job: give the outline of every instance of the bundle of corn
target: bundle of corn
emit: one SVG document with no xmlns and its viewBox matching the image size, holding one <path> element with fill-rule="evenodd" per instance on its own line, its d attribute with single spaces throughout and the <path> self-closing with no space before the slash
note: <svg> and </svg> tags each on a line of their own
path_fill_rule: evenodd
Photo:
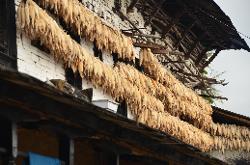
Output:
<svg viewBox="0 0 250 165">
<path fill-rule="evenodd" d="M 172 93 L 169 89 L 165 87 L 160 83 L 148 77 L 141 73 L 133 67 L 129 65 L 127 65 L 123 63 L 118 63 L 115 68 L 119 72 L 121 76 L 128 80 L 134 85 L 143 90 L 147 93 L 155 97 L 160 100 L 164 104 L 165 108 L 165 111 L 168 111 L 171 115 L 178 116 L 186 116 L 186 119 L 197 127 L 206 129 L 210 128 L 211 122 L 212 122 L 212 118 L 209 114 L 202 113 L 198 107 L 187 102 L 181 100 Z"/>
<path fill-rule="evenodd" d="M 236 125 L 218 124 L 212 123 L 212 126 L 208 128 L 210 129 L 208 130 L 207 130 L 211 135 L 216 136 L 221 136 L 230 139 L 237 139 L 250 140 L 250 130 L 246 127 L 236 126 Z"/>
<path fill-rule="evenodd" d="M 212 114 L 212 109 L 210 105 L 202 98 L 195 93 L 195 92 L 188 88 L 180 82 L 169 72 L 162 66 L 158 60 L 153 54 L 150 49 L 142 49 L 140 53 L 140 64 L 144 66 L 144 68 L 145 72 L 149 74 L 150 77 L 156 80 L 161 83 L 165 86 L 169 88 L 175 95 L 175 96 L 180 98 L 184 101 L 188 101 L 193 104 L 197 106 L 199 106 L 203 113 L 210 115 Z"/>
<path fill-rule="evenodd" d="M 62 18 L 68 26 L 70 26 L 78 35 L 91 41 L 96 41 L 96 46 L 97 44 L 98 49 L 107 51 L 110 55 L 112 52 L 118 54 L 118 58 L 130 60 L 135 60 L 135 54 L 133 44 L 131 38 L 127 37 L 117 30 L 106 25 L 101 21 L 102 20 L 87 8 L 80 3 L 79 0 L 38 0 L 44 8 L 49 8 L 54 11 L 54 13 Z"/>
<path fill-rule="evenodd" d="M 32 0 L 27 0 L 26 3 L 21 3 L 18 9 L 18 19 L 22 30 L 26 33 L 29 38 L 34 39 L 38 39 L 47 47 L 57 60 L 61 60 L 67 65 L 73 69 L 74 72 L 78 70 L 82 77 L 84 76 L 96 86 L 102 87 L 104 91 L 111 95 L 116 99 L 125 99 L 134 113 L 137 114 L 142 110 L 147 109 L 151 109 L 157 111 L 164 111 L 164 107 L 160 101 L 144 92 L 139 90 L 125 79 L 122 79 L 119 75 L 119 73 L 115 72 L 110 66 L 106 65 L 96 58 L 83 48 L 77 43 L 59 27 L 55 21 L 43 10 L 36 5 Z"/>
<path fill-rule="evenodd" d="M 181 102 L 184 102 L 188 100 L 190 101 L 190 104 L 188 105 L 190 112 L 187 113 L 194 113 L 191 111 L 200 111 L 201 113 L 204 112 L 199 110 L 206 110 L 206 111 L 209 116 L 209 118 L 198 121 L 194 121 L 199 123 L 205 122 L 206 124 L 207 122 L 206 127 L 199 127 L 197 128 L 202 128 L 203 130 L 208 132 L 212 135 L 215 135 L 224 137 L 228 139 L 249 139 L 250 135 L 250 131 L 248 128 L 232 125 L 220 124 L 216 124 L 211 121 L 211 117 L 212 107 L 200 97 L 193 91 L 190 89 L 186 87 L 180 82 L 169 72 L 159 63 L 157 59 L 152 53 L 149 49 L 143 49 L 140 54 L 141 62 L 141 63 L 144 67 L 145 71 L 153 78 L 157 80 L 167 87 L 168 88 L 174 93 L 175 93 L 176 99 L 175 101 L 177 101 L 181 96 L 182 98 Z M 183 107 L 178 107 L 180 112 L 182 108 Z M 192 101 L 189 100 L 192 99 L 193 98 L 197 98 Z M 190 94 L 189 95 L 189 96 L 185 94 L 186 93 Z M 194 108 L 199 108 L 197 109 L 192 109 Z M 195 105 L 199 105 L 200 106 L 195 106 Z M 197 124 L 193 125 L 197 126 Z M 178 109 L 175 110 L 178 111 Z"/>
<path fill-rule="evenodd" d="M 142 111 L 142 112 L 139 117 L 139 121 L 153 128 L 158 129 L 171 135 L 179 139 L 188 144 L 190 144 L 198 148 L 203 151 L 210 151 L 213 146 L 213 139 L 209 134 L 204 132 L 197 128 L 183 121 L 182 121 L 177 117 L 172 116 L 166 112 L 157 112 L 153 110 L 150 110 L 146 111 Z"/>
<path fill-rule="evenodd" d="M 226 150 L 238 150 L 250 152 L 250 142 L 249 140 L 247 141 L 242 140 L 238 139 L 233 139 L 229 140 L 229 139 L 217 136 L 215 136 L 213 141 L 213 145 L 212 149 L 214 150 L 218 150 L 224 152 Z"/>
<path fill-rule="evenodd" d="M 20 3 L 17 15 L 21 27 L 30 39 L 38 39 L 47 47 L 57 60 L 61 60 L 75 71 L 78 70 L 80 74 L 97 86 L 101 87 L 106 92 L 115 98 L 120 99 L 125 99 L 133 113 L 137 116 L 139 121 L 148 125 L 154 128 L 156 128 L 177 137 L 185 142 L 195 146 L 204 151 L 210 150 L 217 146 L 220 150 L 221 149 L 219 145 L 216 144 L 211 136 L 187 123 L 182 121 L 175 117 L 170 116 L 167 112 L 164 112 L 163 105 L 160 101 L 144 92 L 131 84 L 129 81 L 121 77 L 119 72 L 114 70 L 109 66 L 106 65 L 90 54 L 61 29 L 59 27 L 55 21 L 44 11 L 40 8 L 31 0 L 26 0 L 26 3 Z M 229 148 L 230 140 L 217 138 L 219 142 L 223 144 L 223 147 Z M 233 150 L 239 147 L 246 149 L 249 149 L 242 144 L 249 144 L 248 141 L 244 142 L 241 140 L 237 140 L 242 145 L 237 145 L 233 146 Z"/>
</svg>

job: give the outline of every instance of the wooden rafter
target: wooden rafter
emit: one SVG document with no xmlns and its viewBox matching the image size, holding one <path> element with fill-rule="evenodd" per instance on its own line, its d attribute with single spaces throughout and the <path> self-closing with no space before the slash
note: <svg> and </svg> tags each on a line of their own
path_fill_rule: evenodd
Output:
<svg viewBox="0 0 250 165">
<path fill-rule="evenodd" d="M 185 12 L 185 10 L 181 10 L 183 11 L 177 13 L 170 23 L 165 30 L 162 35 L 163 39 L 165 37 L 168 32 L 169 34 L 169 32 L 173 27 L 175 24 L 179 22 L 179 20 Z"/>
<path fill-rule="evenodd" d="M 209 49 L 209 47 L 206 47 L 206 48 L 202 50 L 202 51 L 199 55 L 195 62 L 195 65 L 198 66 L 201 61 L 206 54 L 206 53 Z"/>
<path fill-rule="evenodd" d="M 138 35 L 138 33 L 134 34 L 136 33 L 127 32 L 123 32 L 123 34 L 127 35 L 125 36 L 133 37 L 137 37 L 135 36 L 140 37 L 142 37 L 154 39 L 161 39 L 161 37 L 153 35 L 143 34 L 139 33 Z"/>
<path fill-rule="evenodd" d="M 208 81 L 214 83 L 220 83 L 215 79 L 206 77 L 194 74 L 184 72 L 184 71 L 172 69 L 173 72 L 175 72 L 188 76 L 197 78 L 202 79 L 206 81 Z"/>
<path fill-rule="evenodd" d="M 163 0 L 157 4 L 155 8 L 155 11 L 154 9 L 149 18 L 145 23 L 146 26 L 150 24 L 152 20 L 155 16 L 157 13 L 158 15 L 158 13 L 161 9 L 161 8 L 166 1 L 167 0 Z"/>
<path fill-rule="evenodd" d="M 186 35 L 192 28 L 196 23 L 196 21 L 195 21 L 189 25 L 184 31 L 181 35 L 180 39 L 177 41 L 174 47 L 177 49 L 178 48 L 180 44 L 186 36 Z"/>
<path fill-rule="evenodd" d="M 203 70 L 214 60 L 221 50 L 219 49 L 218 48 L 215 52 L 209 59 L 201 68 L 201 70 Z"/>
<path fill-rule="evenodd" d="M 203 33 L 201 37 L 198 37 L 196 41 L 195 41 L 191 47 L 191 48 L 186 54 L 186 58 L 190 58 L 190 57 L 192 53 L 199 43 L 201 43 L 201 39 L 202 40 L 206 37 L 206 33 Z"/>
<path fill-rule="evenodd" d="M 181 52 L 168 50 L 162 46 L 154 43 L 140 43 L 136 42 L 132 44 L 136 47 L 145 48 L 150 48 L 152 51 L 152 53 L 157 54 L 168 54 L 180 56 L 184 56 L 184 53 Z"/>
<path fill-rule="evenodd" d="M 224 100 L 228 101 L 228 98 L 226 97 L 218 96 L 210 95 L 203 94 L 199 95 L 202 97 L 206 97 L 215 99 Z"/>
</svg>

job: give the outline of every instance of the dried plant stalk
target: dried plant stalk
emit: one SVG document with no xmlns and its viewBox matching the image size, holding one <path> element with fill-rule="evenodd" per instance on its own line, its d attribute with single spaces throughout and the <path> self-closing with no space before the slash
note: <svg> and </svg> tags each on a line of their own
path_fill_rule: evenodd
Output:
<svg viewBox="0 0 250 165">
<path fill-rule="evenodd" d="M 195 92 L 188 88 L 179 81 L 168 71 L 162 66 L 158 60 L 153 54 L 150 49 L 142 49 L 140 53 L 140 59 L 141 63 L 148 74 L 154 79 L 161 83 L 172 92 L 174 96 L 177 96 L 175 101 L 181 98 L 180 102 L 187 102 L 188 107 L 188 115 L 190 116 L 197 114 L 197 111 L 203 113 L 205 109 L 205 111 L 210 116 L 206 119 L 202 118 L 193 122 L 196 127 L 198 125 L 194 122 L 201 123 L 206 123 L 205 127 L 201 127 L 203 130 L 209 132 L 210 134 L 224 137 L 228 139 L 240 139 L 244 140 L 245 139 L 250 140 L 250 130 L 247 128 L 234 125 L 222 124 L 216 124 L 212 122 L 212 106 L 201 97 L 196 94 Z M 180 107 L 176 107 L 175 111 L 183 111 L 181 105 Z M 198 109 L 194 109 L 197 107 L 198 105 Z"/>
<path fill-rule="evenodd" d="M 104 24 L 98 16 L 94 15 L 94 13 L 80 3 L 79 0 L 39 0 L 42 6 L 52 9 L 56 15 L 60 16 L 67 24 L 69 26 L 74 30 L 76 34 L 93 42 L 96 41 L 96 46 L 97 44 L 98 49 L 107 51 L 110 55 L 112 52 L 118 54 L 118 58 L 124 59 L 131 60 L 131 61 L 135 59 L 135 54 L 132 39 L 124 35 L 119 31 Z"/>
<path fill-rule="evenodd" d="M 102 88 L 104 92 L 108 93 L 115 99 L 126 100 L 132 112 L 137 116 L 139 121 L 149 126 L 163 131 L 171 135 L 176 137 L 185 142 L 199 148 L 203 151 L 217 149 L 221 150 L 226 149 L 240 149 L 249 151 L 249 141 L 244 141 L 239 139 L 235 140 L 231 140 L 227 138 L 213 137 L 201 130 L 177 118 L 170 115 L 166 112 L 164 112 L 164 107 L 161 101 L 139 89 L 133 85 L 126 79 L 120 76 L 120 72 L 103 63 L 92 55 L 77 43 L 59 27 L 55 21 L 43 10 L 36 5 L 32 0 L 26 0 L 26 3 L 20 3 L 17 14 L 19 25 L 21 28 L 30 39 L 39 39 L 50 51 L 56 60 L 61 60 L 75 71 L 78 70 L 82 77 L 88 79 L 93 84 Z"/>
<path fill-rule="evenodd" d="M 109 94 L 115 99 L 122 100 L 126 100 L 132 110 L 137 113 L 145 109 L 151 109 L 157 111 L 164 111 L 164 107 L 162 103 L 157 99 L 149 95 L 144 92 L 139 90 L 128 81 L 124 79 L 108 65 L 105 64 L 91 54 L 77 43 L 59 27 L 55 21 L 43 10 L 36 5 L 32 0 L 27 0 L 26 3 L 21 3 L 18 10 L 18 18 L 20 26 L 27 36 L 31 39 L 39 39 L 50 51 L 57 61 L 61 60 L 62 61 L 75 72 L 78 70 L 81 76 L 89 80 L 95 86 L 102 87 L 105 92 Z"/>
<path fill-rule="evenodd" d="M 117 70 L 121 73 L 121 76 L 125 78 L 131 82 L 134 85 L 143 90 L 147 93 L 155 97 L 160 100 L 164 104 L 165 108 L 165 110 L 169 112 L 171 115 L 180 117 L 181 116 L 185 116 L 185 119 L 189 122 L 195 125 L 196 127 L 206 129 L 210 128 L 212 120 L 211 116 L 200 111 L 199 107 L 196 106 L 186 101 L 180 100 L 178 96 L 177 98 L 172 91 L 167 88 L 160 83 L 152 79 L 141 73 L 133 67 L 129 65 L 127 65 L 123 63 L 118 63 L 115 68 Z"/>
<path fill-rule="evenodd" d="M 154 56 L 150 49 L 142 49 L 140 53 L 140 60 L 141 66 L 142 64 L 144 68 L 146 73 L 148 73 L 150 77 L 161 83 L 166 87 L 170 89 L 176 96 L 180 98 L 184 101 L 188 101 L 193 104 L 194 104 L 199 107 L 202 112 L 207 114 L 210 115 L 212 114 L 212 109 L 210 105 L 202 98 L 195 93 L 192 89 L 188 88 L 178 80 L 168 71 L 166 69 L 163 65 L 161 65 L 157 58 Z"/>
</svg>

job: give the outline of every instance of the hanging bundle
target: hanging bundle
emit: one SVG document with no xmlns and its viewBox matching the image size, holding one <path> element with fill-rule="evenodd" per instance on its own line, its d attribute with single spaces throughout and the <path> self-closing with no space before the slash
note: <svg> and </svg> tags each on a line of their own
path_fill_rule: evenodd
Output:
<svg viewBox="0 0 250 165">
<path fill-rule="evenodd" d="M 118 63 L 115 68 L 115 69 L 119 71 L 120 75 L 128 80 L 134 85 L 143 90 L 147 93 L 155 97 L 160 100 L 164 104 L 165 108 L 165 110 L 169 112 L 171 115 L 178 116 L 185 116 L 185 119 L 199 128 L 208 129 L 210 126 L 212 121 L 212 117 L 208 114 L 202 113 L 198 107 L 192 104 L 189 104 L 189 102 L 181 100 L 172 93 L 169 89 L 165 87 L 160 83 L 152 79 L 141 73 L 133 67 L 129 65 L 127 65 L 123 63 Z"/>
<path fill-rule="evenodd" d="M 153 54 L 150 49 L 141 49 L 140 56 L 140 64 L 143 65 L 145 72 L 152 78 L 161 83 L 172 91 L 176 96 L 180 98 L 184 101 L 187 101 L 199 107 L 200 107 L 201 112 L 210 115 L 212 114 L 212 109 L 210 105 L 204 99 L 199 96 L 192 90 L 184 85 L 178 80 L 168 71 L 167 71 L 165 67 L 163 67 L 158 60 Z"/>
<path fill-rule="evenodd" d="M 161 101 L 154 97 L 148 94 L 142 89 L 138 87 L 122 76 L 120 71 L 112 68 L 102 62 L 91 54 L 77 43 L 59 27 L 55 21 L 43 10 L 36 5 L 32 0 L 26 0 L 26 2 L 20 3 L 17 14 L 18 22 L 21 28 L 30 39 L 37 39 L 48 48 L 56 60 L 64 62 L 65 65 L 72 68 L 73 71 L 79 71 L 81 76 L 89 81 L 95 86 L 102 88 L 104 92 L 110 94 L 114 99 L 125 100 L 133 114 L 137 117 L 138 121 L 147 125 L 165 132 L 175 137 L 204 151 L 207 151 L 215 149 L 223 150 L 224 149 L 241 149 L 245 151 L 249 151 L 249 140 L 233 139 L 216 136 L 212 136 L 205 132 L 181 120 L 177 117 L 171 116 L 168 112 L 164 111 L 164 107 Z M 249 133 L 247 133 L 247 137 L 249 137 Z"/>
<path fill-rule="evenodd" d="M 132 110 L 136 114 L 145 109 L 151 109 L 156 111 L 163 112 L 164 108 L 163 104 L 157 99 L 151 96 L 140 90 L 125 79 L 121 78 L 120 74 L 116 72 L 109 66 L 105 64 L 95 57 L 77 43 L 59 27 L 55 21 L 43 10 L 36 5 L 32 0 L 27 0 L 26 3 L 21 3 L 18 10 L 18 19 L 20 26 L 30 39 L 39 39 L 50 51 L 54 56 L 57 61 L 61 60 L 62 61 L 75 72 L 78 70 L 81 76 L 86 78 L 88 80 L 95 86 L 102 87 L 104 91 L 109 94 L 115 99 L 122 100 L 126 100 Z"/>
<path fill-rule="evenodd" d="M 55 11 L 53 12 L 64 20 L 66 24 L 74 30 L 76 34 L 93 42 L 95 41 L 98 49 L 103 50 L 109 52 L 109 54 L 116 53 L 118 54 L 118 58 L 127 60 L 134 61 L 135 55 L 133 44 L 131 38 L 125 36 L 119 31 L 104 24 L 98 16 L 97 16 L 87 8 L 81 4 L 78 0 L 39 0 L 42 6 L 49 9 Z"/>
<path fill-rule="evenodd" d="M 212 123 L 211 127 L 207 127 L 210 128 L 206 131 L 209 132 L 211 135 L 216 136 L 221 136 L 230 139 L 235 139 L 250 140 L 250 132 L 249 128 L 240 126 L 224 124 L 220 124 Z"/>
</svg>

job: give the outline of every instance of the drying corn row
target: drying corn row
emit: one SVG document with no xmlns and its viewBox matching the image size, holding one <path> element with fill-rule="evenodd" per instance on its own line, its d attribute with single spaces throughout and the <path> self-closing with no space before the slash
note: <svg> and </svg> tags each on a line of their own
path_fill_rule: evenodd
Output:
<svg viewBox="0 0 250 165">
<path fill-rule="evenodd" d="M 78 70 L 82 77 L 84 77 L 90 81 L 95 85 L 101 87 L 105 91 L 115 98 L 122 100 L 125 99 L 131 110 L 138 118 L 138 120 L 154 128 L 156 128 L 177 137 L 182 140 L 199 148 L 204 151 L 211 150 L 215 148 L 222 149 L 219 145 L 215 144 L 214 139 L 209 135 L 187 123 L 182 121 L 175 117 L 170 116 L 167 112 L 164 112 L 163 105 L 160 101 L 135 87 L 127 80 L 121 77 L 119 72 L 115 71 L 111 67 L 106 65 L 90 54 L 61 29 L 59 27 L 55 21 L 44 11 L 40 8 L 31 0 L 26 0 L 26 3 L 20 3 L 17 15 L 21 28 L 30 39 L 39 39 L 50 51 L 54 55 L 55 59 L 63 61 L 67 65 L 76 71 Z M 247 150 L 249 145 L 249 141 L 244 142 L 240 140 L 237 140 L 241 145 L 233 145 L 233 149 L 242 149 Z M 222 143 L 224 148 L 229 148 L 228 144 L 233 141 L 231 140 L 217 138 L 220 144 Z"/>
<path fill-rule="evenodd" d="M 250 131 L 247 127 L 235 126 L 237 125 L 220 124 L 212 123 L 212 126 L 207 131 L 212 135 L 217 136 L 221 136 L 230 139 L 241 139 L 250 140 Z"/>
<path fill-rule="evenodd" d="M 250 141 L 248 140 L 246 141 L 238 139 L 233 139 L 229 140 L 226 138 L 215 136 L 213 140 L 213 147 L 211 147 L 215 150 L 219 150 L 223 152 L 226 150 L 234 150 L 238 149 L 237 150 L 250 152 Z"/>
<path fill-rule="evenodd" d="M 188 101 L 193 104 L 199 106 L 203 113 L 210 115 L 212 114 L 212 109 L 210 105 L 202 98 L 189 88 L 188 88 L 180 82 L 169 72 L 160 64 L 158 60 L 153 54 L 150 49 L 141 49 L 140 56 L 140 64 L 143 65 L 145 70 L 149 75 L 151 77 L 162 84 L 167 87 L 179 98 L 180 98 L 184 101 Z"/>
<path fill-rule="evenodd" d="M 136 70 L 135 68 L 129 65 L 127 65 L 123 63 L 118 63 L 115 68 L 115 69 L 119 71 L 122 77 L 126 78 L 128 80 L 134 85 L 143 90 L 147 93 L 155 97 L 160 100 L 164 104 L 165 108 L 165 111 L 168 111 L 171 115 L 176 116 L 185 116 L 188 121 L 193 124 L 195 124 L 196 127 L 206 129 L 210 128 L 211 123 L 213 118 L 209 115 L 202 113 L 197 106 L 190 104 L 187 102 L 180 100 L 176 97 L 174 95 L 169 89 L 165 87 L 160 83 L 150 78 Z"/>
<path fill-rule="evenodd" d="M 141 54 L 140 52 L 141 63 L 149 74 L 155 79 L 162 83 L 174 93 L 176 93 L 176 98 L 180 98 L 180 96 L 183 98 L 199 98 L 195 100 L 198 102 L 193 101 L 187 106 L 191 107 L 189 108 L 190 112 L 189 113 L 191 114 L 196 112 L 195 106 L 192 106 L 192 104 L 196 105 L 200 104 L 198 111 L 204 109 L 205 109 L 210 112 L 212 111 L 212 107 L 206 102 L 202 102 L 203 98 L 199 97 L 195 92 L 190 89 L 186 87 L 180 82 L 169 72 L 159 63 L 157 59 L 152 53 L 150 49 L 142 49 Z M 250 130 L 247 128 L 233 125 L 221 124 L 216 124 L 211 121 L 208 121 L 212 119 L 210 114 L 209 118 L 205 119 L 206 120 L 194 121 L 197 122 L 203 122 L 208 123 L 210 124 L 206 127 L 202 127 L 204 131 L 206 131 L 213 135 L 221 136 L 226 138 L 233 139 L 250 139 Z M 182 99 L 181 103 L 187 101 L 187 99 Z M 187 93 L 191 96 L 186 95 L 184 94 Z M 183 107 L 179 107 L 177 108 L 181 108 Z M 194 124 L 195 126 L 198 124 Z M 180 86 L 180 88 L 177 87 Z"/>
<path fill-rule="evenodd" d="M 98 49 L 107 51 L 110 55 L 112 53 L 117 53 L 119 58 L 123 59 L 127 59 L 131 61 L 135 59 L 135 54 L 133 44 L 131 38 L 127 37 L 117 30 L 110 27 L 104 24 L 99 17 L 93 14 L 89 9 L 84 6 L 77 0 L 39 0 L 42 6 L 47 7 L 53 10 L 55 14 L 59 16 L 74 30 L 76 34 L 93 42 L 95 41 Z"/>
<path fill-rule="evenodd" d="M 142 111 L 142 112 L 139 116 L 139 122 L 143 123 L 153 128 L 158 129 L 171 135 L 175 137 L 176 137 L 184 142 L 192 145 L 195 146 L 203 151 L 210 151 L 213 145 L 213 139 L 208 133 L 204 132 L 197 128 L 183 121 L 182 121 L 177 117 L 172 116 L 166 112 L 157 112 L 152 110 L 150 111 Z"/>
<path fill-rule="evenodd" d="M 138 111 L 146 109 L 152 109 L 158 111 L 164 111 L 164 107 L 162 103 L 154 97 L 151 96 L 133 86 L 126 80 L 121 78 L 118 73 L 113 70 L 110 66 L 106 65 L 83 48 L 77 43 L 59 27 L 55 21 L 43 10 L 36 5 L 32 0 L 27 0 L 26 3 L 21 3 L 18 10 L 18 19 L 22 28 L 30 39 L 39 39 L 44 45 L 48 47 L 50 51 L 54 56 L 56 60 L 61 60 L 75 71 L 79 71 L 80 75 L 85 77 L 95 85 L 104 88 L 103 90 L 115 98 L 121 100 L 125 99 L 131 105 L 131 108 L 136 109 L 133 111 Z"/>
</svg>

